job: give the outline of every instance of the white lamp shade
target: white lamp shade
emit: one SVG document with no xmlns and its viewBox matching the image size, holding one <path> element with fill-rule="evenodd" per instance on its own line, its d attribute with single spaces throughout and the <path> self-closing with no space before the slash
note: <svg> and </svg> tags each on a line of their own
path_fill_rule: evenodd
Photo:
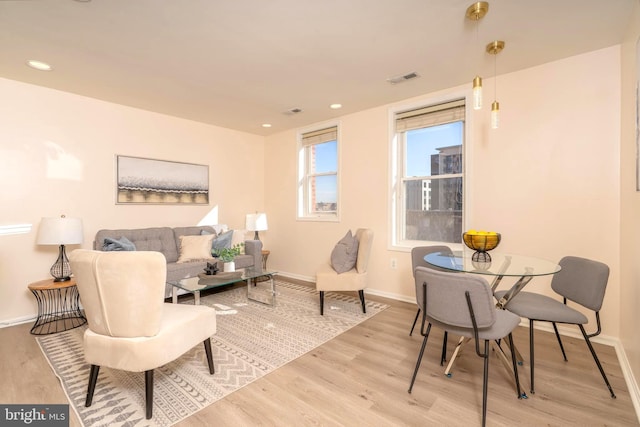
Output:
<svg viewBox="0 0 640 427">
<path fill-rule="evenodd" d="M 246 229 L 250 231 L 264 231 L 268 229 L 267 217 L 265 213 L 257 213 L 253 214 L 246 214 Z"/>
<path fill-rule="evenodd" d="M 63 216 L 58 218 L 42 218 L 38 231 L 37 240 L 37 244 L 44 245 L 57 245 L 80 244 L 83 242 L 83 233 L 82 220 L 78 218 L 68 218 Z"/>
</svg>

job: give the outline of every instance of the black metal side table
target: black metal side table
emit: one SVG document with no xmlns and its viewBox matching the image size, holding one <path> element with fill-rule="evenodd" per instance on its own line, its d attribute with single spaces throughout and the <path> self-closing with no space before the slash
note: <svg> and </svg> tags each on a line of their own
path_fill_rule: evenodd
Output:
<svg viewBox="0 0 640 427">
<path fill-rule="evenodd" d="M 28 285 L 28 289 L 32 292 L 36 299 L 38 304 L 38 315 L 35 323 L 31 329 L 31 334 L 36 335 L 45 335 L 64 331 L 78 327 L 86 323 L 87 321 L 79 306 L 79 295 L 75 279 L 71 277 L 71 280 L 60 282 L 56 282 L 52 279 L 48 279 L 36 282 Z"/>
</svg>

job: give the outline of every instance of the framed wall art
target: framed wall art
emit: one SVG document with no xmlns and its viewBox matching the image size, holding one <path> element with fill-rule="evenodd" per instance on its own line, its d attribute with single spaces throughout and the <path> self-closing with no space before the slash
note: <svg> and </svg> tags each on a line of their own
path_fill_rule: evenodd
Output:
<svg viewBox="0 0 640 427">
<path fill-rule="evenodd" d="M 116 155 L 116 204 L 194 204 L 203 205 L 209 203 L 209 170 L 207 165 L 202 165 L 170 161 Z"/>
</svg>

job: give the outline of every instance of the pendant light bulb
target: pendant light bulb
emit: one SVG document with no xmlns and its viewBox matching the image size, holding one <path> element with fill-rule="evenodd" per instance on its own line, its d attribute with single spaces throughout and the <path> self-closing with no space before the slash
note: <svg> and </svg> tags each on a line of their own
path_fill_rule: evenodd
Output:
<svg viewBox="0 0 640 427">
<path fill-rule="evenodd" d="M 491 110 L 491 125 L 492 129 L 497 129 L 499 126 L 499 104 L 496 100 L 492 103 Z"/>
<path fill-rule="evenodd" d="M 473 80 L 473 109 L 478 110 L 482 108 L 482 78 L 478 76 L 476 76 Z"/>
</svg>

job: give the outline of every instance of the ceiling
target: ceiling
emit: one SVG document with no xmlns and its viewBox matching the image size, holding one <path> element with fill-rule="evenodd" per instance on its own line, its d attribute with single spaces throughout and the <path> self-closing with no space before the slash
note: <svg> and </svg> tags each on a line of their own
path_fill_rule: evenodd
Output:
<svg viewBox="0 0 640 427">
<path fill-rule="evenodd" d="M 75 0 L 0 0 L 0 77 L 12 79 L 170 115 L 262 135 L 274 133 L 469 82 L 477 74 L 491 78 L 494 70 L 494 57 L 485 52 L 485 45 L 494 40 L 505 40 L 506 46 L 496 59 L 498 75 L 621 43 L 636 0 L 490 0 L 489 13 L 477 23 L 464 17 L 471 0 Z M 25 65 L 32 58 L 52 64 L 53 71 L 37 71 Z M 421 77 L 393 85 L 386 80 L 414 72 Z M 331 103 L 342 103 L 340 111 L 328 108 Z M 272 123 L 272 128 L 262 128 L 262 123 Z M 303 110 L 298 114 L 289 113 L 294 108 Z"/>
</svg>

